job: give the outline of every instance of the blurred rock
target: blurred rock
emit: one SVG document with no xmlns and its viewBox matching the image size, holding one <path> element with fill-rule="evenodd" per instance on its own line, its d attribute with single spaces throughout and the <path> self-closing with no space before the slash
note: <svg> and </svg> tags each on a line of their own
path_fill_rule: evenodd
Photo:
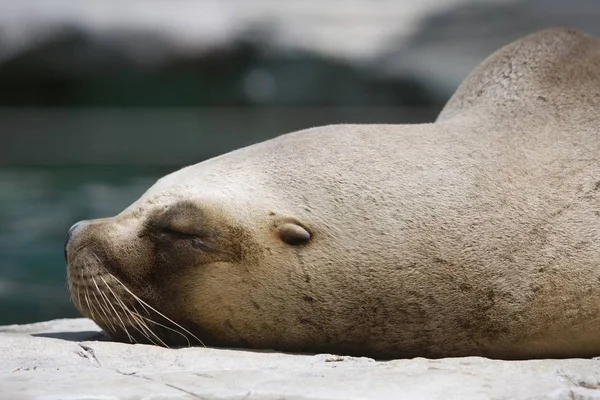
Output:
<svg viewBox="0 0 600 400">
<path fill-rule="evenodd" d="M 382 78 L 372 71 L 361 66 L 303 51 L 274 51 L 261 38 L 266 34 L 244 33 L 235 40 L 220 48 L 198 53 L 182 54 L 165 51 L 151 61 L 137 57 L 128 50 L 133 47 L 167 47 L 152 35 L 113 34 L 109 37 L 94 35 L 81 29 L 63 28 L 36 45 L 0 64 L 0 106 L 153 107 L 204 107 L 227 106 L 231 107 L 264 106 L 380 106 L 385 105 L 408 106 L 428 106 L 434 101 L 417 81 L 400 76 Z M 137 40 L 137 46 L 130 43 Z"/>
<path fill-rule="evenodd" d="M 421 21 L 419 29 L 414 32 L 408 40 L 400 33 L 398 37 L 399 46 L 390 45 L 388 50 L 378 57 L 377 62 L 385 73 L 397 76 L 410 77 L 424 86 L 431 96 L 441 99 L 447 99 L 471 70 L 497 49 L 513 41 L 542 29 L 558 26 L 565 26 L 581 30 L 591 35 L 600 36 L 600 3 L 596 0 L 575 0 L 567 2 L 560 0 L 518 0 L 514 1 L 467 1 L 457 6 L 433 11 Z"/>
<path fill-rule="evenodd" d="M 83 2 L 75 2 L 71 0 L 21 0 L 17 2 L 3 1 L 9 5 L 1 8 L 0 25 L 6 38 L 4 46 L 0 47 L 0 58 L 7 57 L 35 44 L 41 38 L 47 36 L 59 26 L 78 26 L 96 35 L 109 36 L 116 32 L 144 32 L 151 35 L 159 35 L 175 51 L 193 53 L 221 47 L 255 27 L 266 28 L 271 32 L 265 39 L 274 47 L 312 52 L 329 57 L 354 60 L 369 58 L 378 53 L 386 40 L 400 33 L 407 35 L 413 31 L 422 17 L 433 11 L 451 7 L 469 0 L 380 0 L 349 0 L 341 8 L 338 0 L 306 0 L 299 2 L 288 2 L 277 0 L 220 0 L 216 1 L 160 0 L 90 0 Z M 129 50 L 136 52 L 139 48 L 135 42 L 130 42 Z M 148 51 L 160 52 L 166 49 L 159 47 L 144 48 Z M 478 0 L 488 4 L 513 0 Z"/>
<path fill-rule="evenodd" d="M 499 398 L 520 399 L 600 399 L 600 359 L 540 360 L 508 362 L 475 357 L 431 360 L 422 358 L 381 362 L 370 359 L 323 354 L 313 355 L 294 355 L 275 352 L 201 348 L 168 349 L 144 345 L 131 345 L 107 341 L 95 324 L 86 319 L 69 319 L 26 325 L 0 326 L 0 385 L 2 398 L 15 400 L 36 399 L 250 399 L 483 399 Z"/>
<path fill-rule="evenodd" d="M 287 3 L 270 0 L 224 0 L 218 3 L 155 1 L 149 4 L 134 0 L 122 0 L 123 8 L 108 0 L 79 3 L 57 0 L 35 7 L 35 19 L 30 0 L 8 8 L 0 20 L 0 54 L 6 49 L 0 69 L 0 105 L 89 106 L 369 106 L 427 106 L 443 104 L 463 78 L 484 58 L 498 48 L 526 34 L 551 26 L 570 26 L 594 34 L 600 33 L 598 0 L 486 0 L 352 1 L 342 9 L 332 0 Z"/>
</svg>

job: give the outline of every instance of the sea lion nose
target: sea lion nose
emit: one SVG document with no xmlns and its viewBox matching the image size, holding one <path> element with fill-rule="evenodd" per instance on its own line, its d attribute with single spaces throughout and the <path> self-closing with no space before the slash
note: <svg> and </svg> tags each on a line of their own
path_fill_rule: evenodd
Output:
<svg viewBox="0 0 600 400">
<path fill-rule="evenodd" d="M 68 231 L 65 239 L 64 246 L 64 253 L 65 261 L 68 262 L 68 250 L 67 250 L 70 240 L 82 230 L 87 223 L 87 221 L 80 221 L 71 226 L 71 227 Z"/>
</svg>

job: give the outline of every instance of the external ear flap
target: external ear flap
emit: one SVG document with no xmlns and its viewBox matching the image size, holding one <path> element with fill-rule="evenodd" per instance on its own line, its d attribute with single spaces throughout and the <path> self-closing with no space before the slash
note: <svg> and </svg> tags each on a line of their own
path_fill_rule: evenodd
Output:
<svg viewBox="0 0 600 400">
<path fill-rule="evenodd" d="M 278 227 L 279 236 L 284 243 L 291 245 L 301 245 L 307 243 L 311 239 L 311 235 L 307 230 L 300 226 L 296 224 L 292 223 L 285 223 Z"/>
</svg>

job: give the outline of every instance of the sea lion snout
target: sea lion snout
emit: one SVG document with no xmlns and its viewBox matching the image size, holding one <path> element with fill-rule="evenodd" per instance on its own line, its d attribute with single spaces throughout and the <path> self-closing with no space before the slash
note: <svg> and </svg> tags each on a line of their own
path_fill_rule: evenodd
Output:
<svg viewBox="0 0 600 400">
<path fill-rule="evenodd" d="M 78 222 L 71 226 L 66 235 L 64 245 L 64 257 L 66 262 L 68 263 L 68 246 L 72 238 L 76 236 L 79 233 L 88 225 L 88 221 L 84 220 Z"/>
<path fill-rule="evenodd" d="M 202 344 L 202 341 L 184 327 L 182 319 L 177 317 L 177 312 L 169 308 L 167 317 L 164 298 L 172 299 L 173 291 L 169 291 L 168 282 L 174 278 L 167 267 L 171 264 L 162 264 L 169 249 L 178 247 L 167 245 L 183 240 L 182 238 L 166 238 L 161 233 L 147 232 L 144 226 L 145 218 L 136 220 L 128 214 L 123 216 L 85 221 L 76 224 L 70 229 L 66 239 L 65 250 L 67 261 L 68 283 L 72 301 L 75 306 L 84 316 L 92 319 L 116 340 L 133 343 L 151 343 L 163 346 L 188 346 L 192 344 Z"/>
</svg>

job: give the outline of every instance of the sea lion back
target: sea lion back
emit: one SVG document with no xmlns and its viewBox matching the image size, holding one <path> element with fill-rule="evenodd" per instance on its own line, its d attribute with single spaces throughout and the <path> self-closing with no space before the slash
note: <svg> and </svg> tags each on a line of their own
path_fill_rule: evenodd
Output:
<svg viewBox="0 0 600 400">
<path fill-rule="evenodd" d="M 490 118 L 495 122 L 513 118 L 549 119 L 572 120 L 579 126 L 597 124 L 600 119 L 600 39 L 592 37 L 574 29 L 564 28 L 553 28 L 540 31 L 510 44 L 495 52 L 480 64 L 462 83 L 441 112 L 437 121 L 442 122 L 458 117 Z"/>
</svg>

